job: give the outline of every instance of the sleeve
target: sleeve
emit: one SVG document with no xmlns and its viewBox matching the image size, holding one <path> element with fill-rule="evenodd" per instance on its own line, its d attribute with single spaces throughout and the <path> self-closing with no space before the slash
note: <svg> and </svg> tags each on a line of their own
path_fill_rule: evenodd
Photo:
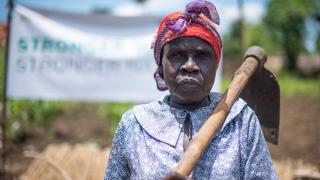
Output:
<svg viewBox="0 0 320 180">
<path fill-rule="evenodd" d="M 243 160 L 244 160 L 242 165 L 243 169 L 243 179 L 278 179 L 272 164 L 272 160 L 265 140 L 256 114 L 249 108 L 247 108 L 251 110 L 249 110 L 244 114 L 243 121 L 246 122 L 243 127 L 242 134 L 242 139 L 244 143 L 243 152 Z"/>
<path fill-rule="evenodd" d="M 104 180 L 123 179 L 129 179 L 130 175 L 130 170 L 128 166 L 127 160 L 125 156 L 125 149 L 127 133 L 126 123 L 124 123 L 128 120 L 125 118 L 129 117 L 124 114 L 121 119 L 120 123 L 118 125 L 113 139 L 112 146 L 109 157 L 107 168 L 105 173 Z"/>
</svg>

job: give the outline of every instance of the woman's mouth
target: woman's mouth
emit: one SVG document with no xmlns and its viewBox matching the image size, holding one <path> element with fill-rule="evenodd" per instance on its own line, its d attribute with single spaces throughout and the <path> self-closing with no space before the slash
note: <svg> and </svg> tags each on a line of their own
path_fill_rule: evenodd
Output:
<svg viewBox="0 0 320 180">
<path fill-rule="evenodd" d="M 195 85 L 199 86 L 200 84 L 196 79 L 192 78 L 184 78 L 180 80 L 179 79 L 178 84 L 183 85 Z"/>
</svg>

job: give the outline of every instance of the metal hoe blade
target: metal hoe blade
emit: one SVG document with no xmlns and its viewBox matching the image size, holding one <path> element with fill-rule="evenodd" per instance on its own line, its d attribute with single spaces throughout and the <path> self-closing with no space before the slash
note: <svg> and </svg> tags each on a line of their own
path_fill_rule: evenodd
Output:
<svg viewBox="0 0 320 180">
<path fill-rule="evenodd" d="M 255 74 L 251 77 L 248 83 L 240 95 L 241 98 L 245 100 L 248 104 L 256 113 L 259 119 L 262 129 L 264 135 L 266 140 L 274 144 L 278 144 L 279 129 L 280 109 L 280 91 L 278 83 L 274 75 L 269 71 L 263 67 L 261 69 L 257 70 Z"/>
</svg>

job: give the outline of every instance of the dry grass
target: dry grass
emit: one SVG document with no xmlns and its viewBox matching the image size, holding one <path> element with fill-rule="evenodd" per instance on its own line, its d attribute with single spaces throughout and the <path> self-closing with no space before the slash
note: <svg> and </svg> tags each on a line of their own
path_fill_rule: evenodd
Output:
<svg viewBox="0 0 320 180">
<path fill-rule="evenodd" d="M 40 154 L 30 153 L 25 154 L 30 157 L 34 157 L 35 159 L 30 165 L 26 172 L 22 175 L 21 179 L 26 180 L 36 180 L 40 179 L 45 180 L 53 180 L 57 179 L 62 180 L 81 179 L 88 180 L 103 179 L 106 163 L 109 152 L 108 148 L 101 150 L 95 147 L 88 145 L 75 145 L 73 146 L 69 144 L 53 144 L 48 146 L 44 152 Z M 274 165 L 280 180 L 289 180 L 294 178 L 294 175 L 301 174 L 309 174 L 319 176 L 318 168 L 309 164 L 306 164 L 301 161 L 287 160 L 280 161 L 274 160 Z"/>
<path fill-rule="evenodd" d="M 44 152 L 38 155 L 33 153 L 27 153 L 27 155 L 35 158 L 21 178 L 23 180 L 57 180 L 55 179 L 63 180 L 82 179 L 86 180 L 103 179 L 105 169 L 106 165 L 106 160 L 109 153 L 109 149 L 108 148 L 101 150 L 96 147 L 88 145 L 77 145 L 61 144 L 57 145 L 53 144 L 48 146 Z"/>
<path fill-rule="evenodd" d="M 319 171 L 317 167 L 310 164 L 303 163 L 302 161 L 286 160 L 279 161 L 275 160 L 273 162 L 277 173 L 280 180 L 288 180 L 295 179 L 293 178 L 299 176 L 304 175 L 308 175 L 314 177 L 320 177 L 319 175 Z"/>
</svg>

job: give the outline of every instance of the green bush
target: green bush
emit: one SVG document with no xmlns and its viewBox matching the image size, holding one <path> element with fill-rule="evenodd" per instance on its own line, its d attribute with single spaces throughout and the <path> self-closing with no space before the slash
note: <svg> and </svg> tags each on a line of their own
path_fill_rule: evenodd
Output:
<svg viewBox="0 0 320 180">
<path fill-rule="evenodd" d="M 15 138 L 15 136 L 24 131 L 26 127 L 27 127 L 33 124 L 36 124 L 41 126 L 47 130 L 49 130 L 49 123 L 51 119 L 55 117 L 58 113 L 62 111 L 64 103 L 60 102 L 44 101 L 39 100 L 35 101 L 25 100 L 9 100 L 8 105 L 7 122 L 6 135 L 7 139 L 11 140 Z"/>
<path fill-rule="evenodd" d="M 316 97 L 320 98 L 320 79 L 314 78 L 302 78 L 297 75 L 288 73 L 289 72 L 283 71 L 281 73 L 277 74 L 277 75 L 279 82 L 281 93 L 283 95 L 291 97 L 294 96 L 303 96 Z"/>
<path fill-rule="evenodd" d="M 107 128 L 108 128 L 107 132 L 108 132 L 107 136 L 109 137 L 113 137 L 114 134 L 117 126 L 122 116 L 128 109 L 132 108 L 134 104 L 128 103 L 107 103 L 103 105 L 102 105 L 100 109 L 99 110 L 101 116 L 106 120 L 107 124 Z"/>
</svg>

